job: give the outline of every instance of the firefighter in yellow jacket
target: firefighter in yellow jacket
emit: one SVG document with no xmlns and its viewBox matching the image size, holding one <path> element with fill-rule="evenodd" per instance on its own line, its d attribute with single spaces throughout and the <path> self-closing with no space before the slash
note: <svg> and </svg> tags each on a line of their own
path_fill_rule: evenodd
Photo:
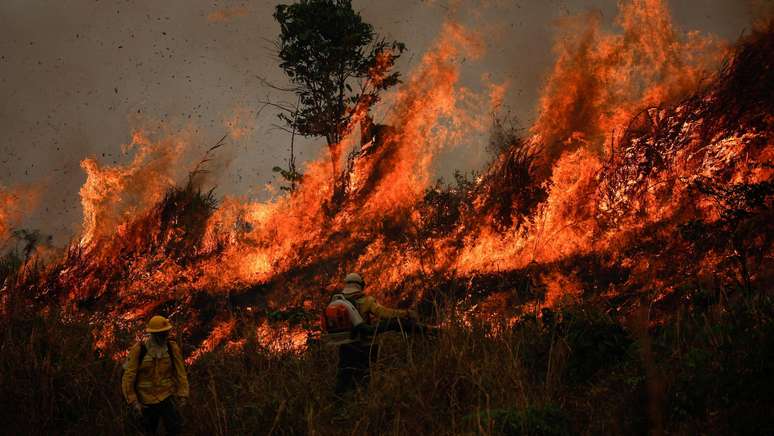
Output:
<svg viewBox="0 0 774 436">
<path fill-rule="evenodd" d="M 122 380 L 122 389 L 126 400 L 132 409 L 141 419 L 143 429 L 146 434 L 154 434 L 158 431 L 159 421 L 163 421 L 167 435 L 176 435 L 181 432 L 182 420 L 179 409 L 185 402 L 189 393 L 188 382 L 181 351 L 179 345 L 168 336 L 173 325 L 163 316 L 153 316 L 145 329 L 149 336 L 143 341 L 138 343 L 130 350 Z"/>
<path fill-rule="evenodd" d="M 339 346 L 339 360 L 335 390 L 339 396 L 358 385 L 367 386 L 370 370 L 370 363 L 378 357 L 378 346 L 371 340 L 372 336 L 378 332 L 397 329 L 401 326 L 412 327 L 419 325 L 409 321 L 417 318 L 416 312 L 412 310 L 394 309 L 383 306 L 372 296 L 364 294 L 365 282 L 358 273 L 350 273 L 345 277 L 343 290 L 332 297 L 330 304 L 338 304 L 343 305 L 350 311 L 351 333 L 344 339 L 334 343 Z M 402 323 L 394 321 L 403 319 Z"/>
</svg>

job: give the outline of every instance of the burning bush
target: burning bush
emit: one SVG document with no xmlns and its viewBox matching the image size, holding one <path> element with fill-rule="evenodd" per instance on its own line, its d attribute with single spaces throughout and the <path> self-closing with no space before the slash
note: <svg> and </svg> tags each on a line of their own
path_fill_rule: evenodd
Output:
<svg viewBox="0 0 774 436">
<path fill-rule="evenodd" d="M 490 149 L 496 152 L 495 159 L 479 185 L 482 192 L 477 200 L 477 207 L 480 214 L 488 216 L 496 227 L 501 230 L 520 227 L 526 220 L 533 216 L 537 205 L 547 200 L 547 192 L 541 180 L 537 174 L 536 167 L 541 151 L 528 140 L 520 137 L 514 125 L 502 120 L 494 118 L 490 140 Z"/>
</svg>

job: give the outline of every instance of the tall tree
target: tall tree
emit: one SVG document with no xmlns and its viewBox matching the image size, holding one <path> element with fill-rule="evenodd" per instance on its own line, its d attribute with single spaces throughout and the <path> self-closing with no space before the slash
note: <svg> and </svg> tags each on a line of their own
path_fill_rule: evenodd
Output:
<svg viewBox="0 0 774 436">
<path fill-rule="evenodd" d="M 280 113 L 279 118 L 300 135 L 325 137 L 330 153 L 332 167 L 333 199 L 342 198 L 343 185 L 339 181 L 338 163 L 342 155 L 341 142 L 358 120 L 369 112 L 370 108 L 379 101 L 381 92 L 399 83 L 399 73 L 392 71 L 395 63 L 405 49 L 405 44 L 395 41 L 388 41 L 376 34 L 372 26 L 362 20 L 361 15 L 352 9 L 351 0 L 301 0 L 295 4 L 277 6 L 274 16 L 281 29 L 276 45 L 281 68 L 285 71 L 292 86 L 288 89 L 299 95 L 298 107 Z"/>
</svg>

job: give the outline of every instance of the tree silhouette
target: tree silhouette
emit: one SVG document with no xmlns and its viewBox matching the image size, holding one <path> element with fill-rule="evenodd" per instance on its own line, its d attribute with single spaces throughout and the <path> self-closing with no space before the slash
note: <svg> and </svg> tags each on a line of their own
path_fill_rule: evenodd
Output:
<svg viewBox="0 0 774 436">
<path fill-rule="evenodd" d="M 338 164 L 342 154 L 341 141 L 380 98 L 381 92 L 399 83 L 399 73 L 392 70 L 396 61 L 405 49 L 405 45 L 396 41 L 388 41 L 377 35 L 371 25 L 363 21 L 359 13 L 352 10 L 351 0 L 302 0 L 297 3 L 277 6 L 274 16 L 281 29 L 276 45 L 280 66 L 286 73 L 292 86 L 288 90 L 298 95 L 299 103 L 296 108 L 281 108 L 280 119 L 297 133 L 304 136 L 325 137 L 331 158 L 334 202 L 343 198 L 343 186 L 338 180 Z"/>
</svg>

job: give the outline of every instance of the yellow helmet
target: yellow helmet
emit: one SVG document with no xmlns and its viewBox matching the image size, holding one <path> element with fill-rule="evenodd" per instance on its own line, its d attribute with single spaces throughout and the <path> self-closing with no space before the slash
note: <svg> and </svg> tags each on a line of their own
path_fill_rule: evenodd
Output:
<svg viewBox="0 0 774 436">
<path fill-rule="evenodd" d="M 148 323 L 146 330 L 147 333 L 156 333 L 168 331 L 172 329 L 172 325 L 166 318 L 162 316 L 157 315 L 152 317 Z"/>
</svg>

